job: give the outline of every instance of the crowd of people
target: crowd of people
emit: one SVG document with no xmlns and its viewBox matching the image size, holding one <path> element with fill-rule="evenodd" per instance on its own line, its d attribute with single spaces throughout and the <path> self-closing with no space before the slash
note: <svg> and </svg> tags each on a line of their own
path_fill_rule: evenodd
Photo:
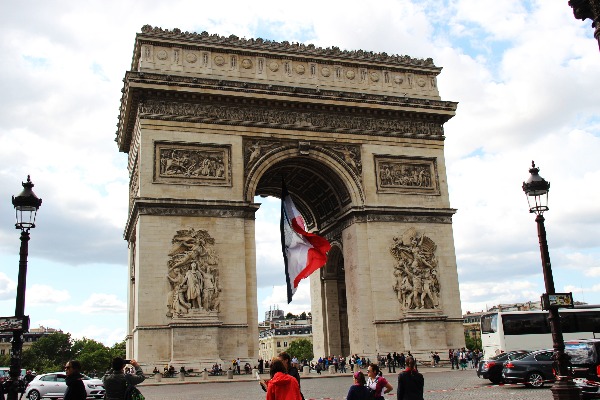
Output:
<svg viewBox="0 0 600 400">
<path fill-rule="evenodd" d="M 465 349 L 464 347 L 460 349 L 450 349 L 448 354 L 452 369 L 456 369 L 465 370 L 469 367 L 472 368 L 477 368 L 479 363 L 483 356 L 483 352 L 477 349 L 473 350 Z"/>
</svg>

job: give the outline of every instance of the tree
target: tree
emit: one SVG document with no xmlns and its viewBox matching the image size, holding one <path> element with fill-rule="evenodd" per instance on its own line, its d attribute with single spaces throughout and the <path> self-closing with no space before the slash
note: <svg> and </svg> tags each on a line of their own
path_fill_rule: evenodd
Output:
<svg viewBox="0 0 600 400">
<path fill-rule="evenodd" d="M 307 315 L 306 312 L 302 312 L 299 316 L 299 320 L 300 319 L 304 320 L 307 319 Z"/>
<path fill-rule="evenodd" d="M 69 333 L 56 332 L 36 340 L 29 349 L 23 351 L 22 364 L 24 368 L 35 370 L 39 373 L 62 371 L 66 362 L 72 358 L 72 346 L 73 342 Z"/>
<path fill-rule="evenodd" d="M 310 361 L 314 358 L 313 345 L 311 341 L 307 339 L 299 339 L 290 343 L 290 344 L 287 350 L 291 357 L 295 357 L 299 360 L 306 360 Z"/>
<path fill-rule="evenodd" d="M 112 357 L 118 357 L 125 358 L 126 356 L 126 342 L 124 339 L 123 341 L 115 343 L 110 349 Z"/>
<path fill-rule="evenodd" d="M 473 338 L 468 335 L 469 334 L 465 334 L 465 347 L 470 350 L 481 349 L 482 349 L 482 345 L 481 338 Z"/>
<path fill-rule="evenodd" d="M 82 338 L 84 339 L 75 340 L 72 347 L 72 352 L 73 358 L 81 362 L 83 371 L 86 372 L 103 372 L 111 367 L 112 357 L 113 359 L 111 348 L 109 348 L 103 344 L 92 339 Z"/>
<path fill-rule="evenodd" d="M 285 319 L 293 319 L 298 317 L 290 312 L 288 312 L 285 317 Z"/>
</svg>

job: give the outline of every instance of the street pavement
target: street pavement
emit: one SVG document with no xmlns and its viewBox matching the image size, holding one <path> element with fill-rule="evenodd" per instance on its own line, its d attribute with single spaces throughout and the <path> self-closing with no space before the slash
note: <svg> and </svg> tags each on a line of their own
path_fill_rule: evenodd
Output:
<svg viewBox="0 0 600 400">
<path fill-rule="evenodd" d="M 478 378 L 474 369 L 468 369 L 464 371 L 452 370 L 448 368 L 436 368 L 420 367 L 425 379 L 425 399 L 430 400 L 495 400 L 549 400 L 553 397 L 548 387 L 537 389 L 528 388 L 523 385 L 493 385 L 489 381 Z M 265 400 L 265 394 L 257 382 L 248 375 L 235 375 L 233 380 L 222 377 L 210 377 L 207 381 L 200 378 L 187 378 L 182 382 L 177 378 L 164 379 L 159 383 L 152 378 L 148 379 L 138 387 L 147 400 L 229 399 L 234 400 Z M 308 377 L 302 376 L 301 387 L 306 400 L 344 400 L 349 388 L 353 382 L 351 374 L 341 374 L 331 375 L 324 373 L 319 376 L 313 372 Z M 384 370 L 385 376 L 395 388 L 391 393 L 385 396 L 386 400 L 396 400 L 397 374 L 389 374 Z"/>
</svg>

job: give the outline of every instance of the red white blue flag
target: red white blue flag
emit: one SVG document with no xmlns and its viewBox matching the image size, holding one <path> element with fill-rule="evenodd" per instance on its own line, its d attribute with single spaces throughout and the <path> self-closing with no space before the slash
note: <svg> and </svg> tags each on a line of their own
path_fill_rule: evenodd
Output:
<svg viewBox="0 0 600 400">
<path fill-rule="evenodd" d="M 307 232 L 304 220 L 294 204 L 284 182 L 282 182 L 281 209 L 281 219 L 280 223 L 281 235 L 282 249 L 285 266 L 287 289 L 288 304 L 292 301 L 292 297 L 296 290 L 300 281 L 307 277 L 326 263 L 327 259 L 327 253 L 331 247 L 330 243 L 324 238 L 317 235 Z"/>
</svg>

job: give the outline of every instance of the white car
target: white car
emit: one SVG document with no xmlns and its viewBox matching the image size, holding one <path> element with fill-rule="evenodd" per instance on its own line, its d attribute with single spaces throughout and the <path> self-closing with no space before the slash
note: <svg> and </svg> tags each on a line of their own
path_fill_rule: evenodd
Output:
<svg viewBox="0 0 600 400">
<path fill-rule="evenodd" d="M 63 372 L 54 372 L 56 373 L 41 374 L 36 376 L 29 384 L 26 388 L 25 395 L 29 400 L 38 400 L 42 398 L 55 398 L 53 399 L 63 398 L 67 388 L 65 379 L 67 375 Z M 87 397 L 99 399 L 103 398 L 105 392 L 102 380 L 91 378 L 83 374 L 83 382 L 87 393 Z"/>
</svg>

